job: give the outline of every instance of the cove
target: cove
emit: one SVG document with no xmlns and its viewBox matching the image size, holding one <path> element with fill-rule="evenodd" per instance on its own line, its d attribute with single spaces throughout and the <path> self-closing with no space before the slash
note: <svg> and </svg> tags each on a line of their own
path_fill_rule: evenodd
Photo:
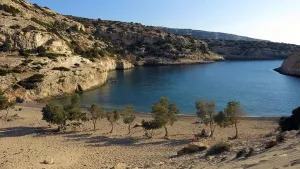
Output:
<svg viewBox="0 0 300 169">
<path fill-rule="evenodd" d="M 152 104 L 159 100 L 161 96 L 167 97 L 180 108 L 182 114 L 195 115 L 195 100 L 200 99 L 215 100 L 218 111 L 222 110 L 230 99 L 240 101 L 243 108 L 249 116 L 275 116 L 290 115 L 292 110 L 300 105 L 300 78 L 293 77 L 282 75 L 272 70 L 278 67 L 282 64 L 282 60 L 268 60 L 266 61 L 227 61 L 210 64 L 186 65 L 167 66 L 145 67 L 137 67 L 133 69 L 122 71 L 115 71 L 109 72 L 109 78 L 116 79 L 116 83 L 110 83 L 98 88 L 80 94 L 82 105 L 88 106 L 94 103 L 98 103 L 103 109 L 121 109 L 127 104 L 133 104 L 136 111 L 143 112 L 150 112 Z M 51 102 L 63 104 L 69 102 L 69 97 L 51 100 Z"/>
</svg>

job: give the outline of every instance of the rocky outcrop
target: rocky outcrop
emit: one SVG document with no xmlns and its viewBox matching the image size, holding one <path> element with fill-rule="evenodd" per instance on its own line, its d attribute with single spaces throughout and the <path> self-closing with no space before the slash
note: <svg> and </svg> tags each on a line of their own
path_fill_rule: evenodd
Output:
<svg viewBox="0 0 300 169">
<path fill-rule="evenodd" d="M 107 57 L 101 59 L 97 59 L 93 61 L 77 56 L 70 57 L 59 57 L 54 60 L 42 58 L 35 58 L 24 60 L 21 64 L 27 63 L 25 73 L 10 73 L 5 76 L 0 76 L 1 85 L 1 89 L 5 91 L 11 97 L 18 97 L 28 101 L 29 100 L 33 100 L 33 101 L 46 99 L 48 98 L 62 96 L 69 93 L 80 92 L 105 84 L 107 80 L 108 71 L 119 69 L 126 69 L 134 67 L 132 64 L 124 60 L 117 60 Z M 19 83 L 31 77 L 35 75 L 40 75 L 42 76 L 41 80 L 27 84 Z M 41 67 L 36 72 L 31 70 L 36 67 Z M 117 66 L 119 65 L 123 65 L 123 67 Z"/>
<path fill-rule="evenodd" d="M 285 60 L 280 68 L 274 69 L 277 71 L 283 74 L 294 76 L 300 77 L 300 51 L 296 51 L 298 52 L 295 52 L 291 55 Z"/>
</svg>

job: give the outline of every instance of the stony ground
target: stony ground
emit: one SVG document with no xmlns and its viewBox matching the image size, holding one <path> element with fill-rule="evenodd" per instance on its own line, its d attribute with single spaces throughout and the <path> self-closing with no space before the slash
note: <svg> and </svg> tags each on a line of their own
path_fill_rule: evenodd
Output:
<svg viewBox="0 0 300 169">
<path fill-rule="evenodd" d="M 66 169 L 95 168 L 122 168 L 124 162 L 128 168 L 226 168 L 281 168 L 285 167 L 292 168 L 300 168 L 300 144 L 296 137 L 296 132 L 291 132 L 287 134 L 290 138 L 286 142 L 268 150 L 264 149 L 265 143 L 270 140 L 275 140 L 275 130 L 277 126 L 275 120 L 261 119 L 251 119 L 243 120 L 239 123 L 240 131 L 240 139 L 232 141 L 228 141 L 228 137 L 234 136 L 234 128 L 229 128 L 223 129 L 217 128 L 213 139 L 201 139 L 200 142 L 207 145 L 212 145 L 222 140 L 228 142 L 232 145 L 231 151 L 218 156 L 205 157 L 203 152 L 177 157 L 173 157 L 177 152 L 189 143 L 195 132 L 200 132 L 204 126 L 200 124 L 191 124 L 198 119 L 194 117 L 182 117 L 173 127 L 169 127 L 170 136 L 168 140 L 163 139 L 164 130 L 159 130 L 155 131 L 154 138 L 150 139 L 145 138 L 144 131 L 140 128 L 136 128 L 132 129 L 132 134 L 128 135 L 127 126 L 120 121 L 118 123 L 113 134 L 107 134 L 110 130 L 109 123 L 104 120 L 98 122 L 97 126 L 98 130 L 93 132 L 91 123 L 87 123 L 73 131 L 70 129 L 65 133 L 54 133 L 50 131 L 56 126 L 50 127 L 46 122 L 41 120 L 40 105 L 30 105 L 30 107 L 18 106 L 16 109 L 22 108 L 22 111 L 11 111 L 9 115 L 9 121 L 0 120 L 0 168 L 7 169 L 16 168 L 20 169 L 43 168 L 48 169 L 53 168 Z M 236 152 L 244 148 L 251 147 L 255 149 L 254 156 L 247 158 L 235 159 Z M 135 123 L 137 123 L 144 119 L 148 119 L 150 116 L 140 115 Z M 20 117 L 12 117 L 16 114 Z M 5 112 L 0 112 L 3 116 Z"/>
</svg>

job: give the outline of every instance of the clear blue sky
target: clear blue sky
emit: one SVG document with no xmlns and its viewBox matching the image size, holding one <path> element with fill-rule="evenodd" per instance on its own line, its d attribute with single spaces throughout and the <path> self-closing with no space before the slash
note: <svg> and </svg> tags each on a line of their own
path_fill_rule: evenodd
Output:
<svg viewBox="0 0 300 169">
<path fill-rule="evenodd" d="M 176 28 L 187 28 L 203 30 L 230 33 L 280 42 L 300 44 L 300 0 L 29 0 L 30 2 L 35 3 L 41 6 L 46 6 L 59 13 L 90 18 L 99 18 L 107 20 L 113 20 L 142 23 L 146 25 L 161 26 Z"/>
</svg>

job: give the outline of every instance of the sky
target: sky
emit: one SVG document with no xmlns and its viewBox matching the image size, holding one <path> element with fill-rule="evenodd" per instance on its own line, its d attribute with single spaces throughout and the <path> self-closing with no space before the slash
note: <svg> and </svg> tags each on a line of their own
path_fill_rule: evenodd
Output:
<svg viewBox="0 0 300 169">
<path fill-rule="evenodd" d="M 100 18 L 104 20 L 113 20 L 129 22 L 138 22 L 146 25 L 170 27 L 173 28 L 185 28 L 218 32 L 230 33 L 255 38 L 278 42 L 291 43 L 300 45 L 300 0 L 29 0 L 29 2 L 36 3 L 41 6 L 46 6 L 59 13 L 90 18 Z"/>
</svg>

